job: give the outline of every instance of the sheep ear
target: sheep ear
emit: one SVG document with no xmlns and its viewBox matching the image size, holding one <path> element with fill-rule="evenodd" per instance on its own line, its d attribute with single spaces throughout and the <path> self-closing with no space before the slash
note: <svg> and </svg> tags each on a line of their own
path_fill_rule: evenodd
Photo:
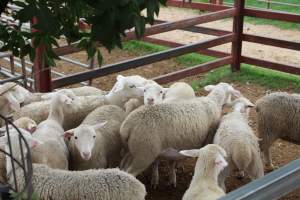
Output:
<svg viewBox="0 0 300 200">
<path fill-rule="evenodd" d="M 163 93 L 167 93 L 169 89 L 170 88 L 164 88 L 162 89 Z"/>
<path fill-rule="evenodd" d="M 199 155 L 200 150 L 196 149 L 192 150 L 184 150 L 179 152 L 180 154 L 190 157 L 198 157 Z"/>
<path fill-rule="evenodd" d="M 215 160 L 215 165 L 218 166 L 222 171 L 228 164 L 224 157 L 219 153 L 218 154 Z"/>
<path fill-rule="evenodd" d="M 208 85 L 204 87 L 204 90 L 209 92 L 213 90 L 216 86 L 212 85 Z"/>
<path fill-rule="evenodd" d="M 27 127 L 27 131 L 28 131 L 32 134 L 36 129 L 37 125 L 32 123 L 29 123 Z"/>
<path fill-rule="evenodd" d="M 95 130 L 97 130 L 101 128 L 108 123 L 106 122 L 108 121 L 104 121 L 104 122 L 94 125 L 93 128 Z"/>
<path fill-rule="evenodd" d="M 67 96 L 63 94 L 60 96 L 62 102 L 63 102 L 67 105 L 71 105 L 73 102 L 73 100 Z"/>
<path fill-rule="evenodd" d="M 124 80 L 125 77 L 123 75 L 119 75 L 116 77 L 117 81 L 121 81 Z"/>
<path fill-rule="evenodd" d="M 4 94 L 4 95 L 8 101 L 8 104 L 10 108 L 14 111 L 18 112 L 20 109 L 20 104 L 16 98 L 10 93 L 8 93 Z"/>
<path fill-rule="evenodd" d="M 65 131 L 63 135 L 62 135 L 64 138 L 69 139 L 74 135 L 74 129 L 70 129 L 72 130 Z"/>
<path fill-rule="evenodd" d="M 31 150 L 32 149 L 33 149 L 40 145 L 44 144 L 45 143 L 41 141 L 32 137 L 28 138 L 30 137 L 27 137 L 27 142 Z"/>
<path fill-rule="evenodd" d="M 250 108 L 254 107 L 255 105 L 251 102 L 249 101 L 246 106 Z"/>
<path fill-rule="evenodd" d="M 242 96 L 240 91 L 233 89 L 231 89 L 230 92 L 231 94 L 238 98 Z"/>
</svg>

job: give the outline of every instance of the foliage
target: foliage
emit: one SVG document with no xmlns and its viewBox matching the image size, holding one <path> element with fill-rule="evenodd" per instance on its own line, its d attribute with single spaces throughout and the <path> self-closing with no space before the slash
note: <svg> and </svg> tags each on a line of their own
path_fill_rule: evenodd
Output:
<svg viewBox="0 0 300 200">
<path fill-rule="evenodd" d="M 125 31 L 134 27 L 137 37 L 141 37 L 144 33 L 146 24 L 153 24 L 154 20 L 154 15 L 159 13 L 160 4 L 165 4 L 166 0 L 46 0 L 10 0 L 9 2 L 22 8 L 19 11 L 13 12 L 11 16 L 15 19 L 16 24 L 0 23 L 0 40 L 2 44 L 0 51 L 12 51 L 15 56 L 24 56 L 29 55 L 32 61 L 36 55 L 34 49 L 40 46 L 45 49 L 43 57 L 47 65 L 55 65 L 53 59 L 58 59 L 53 50 L 53 46 L 58 46 L 57 40 L 64 35 L 69 43 L 79 41 L 78 47 L 86 50 L 89 58 L 93 57 L 97 52 L 98 61 L 102 61 L 102 57 L 97 47 L 98 44 L 101 44 L 108 49 L 111 50 L 117 46 L 122 48 L 121 39 L 125 35 Z M 38 19 L 38 22 L 32 26 L 36 31 L 32 33 L 25 32 L 21 30 L 22 24 L 27 23 L 35 17 Z M 84 31 L 79 28 L 78 23 L 79 25 L 83 17 L 86 23 L 90 25 L 91 31 Z M 1 14 L 4 10 L 8 1 L 1 0 L 0 9 Z M 141 10 L 147 10 L 143 16 Z M 34 39 L 32 44 L 31 39 Z"/>
<path fill-rule="evenodd" d="M 12 199 L 17 200 L 27 200 L 28 198 L 27 199 L 27 194 L 25 193 L 13 193 L 10 195 Z M 31 197 L 32 200 L 40 200 L 40 199 L 36 193 L 33 193 Z"/>
</svg>

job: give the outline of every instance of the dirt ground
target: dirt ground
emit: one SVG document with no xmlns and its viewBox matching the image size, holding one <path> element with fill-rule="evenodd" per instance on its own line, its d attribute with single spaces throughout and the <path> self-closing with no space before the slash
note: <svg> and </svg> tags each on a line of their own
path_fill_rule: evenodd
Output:
<svg viewBox="0 0 300 200">
<path fill-rule="evenodd" d="M 177 189 L 167 185 L 167 180 L 168 168 L 163 160 L 160 170 L 160 184 L 157 190 L 151 189 L 148 176 L 139 176 L 140 180 L 146 185 L 148 194 L 146 200 L 179 200 L 187 189 L 193 175 L 195 159 L 187 159 L 181 162 L 184 166 L 184 171 L 177 174 Z M 246 42 L 243 51 L 246 55 L 257 57 L 290 64 L 296 66 L 300 66 L 300 52 L 298 52 L 265 46 L 251 44 Z M 122 75 L 138 74 L 143 76 L 149 78 L 164 74 L 180 69 L 185 67 L 179 65 L 172 59 L 171 59 L 144 66 L 144 67 L 126 71 L 121 73 Z M 272 147 L 272 157 L 276 165 L 282 166 L 295 159 L 300 156 L 300 147 L 296 145 L 283 141 L 278 141 Z M 264 36 L 270 36 L 283 39 L 287 39 L 300 42 L 300 31 L 281 30 L 271 26 L 256 26 L 246 23 L 245 28 L 245 33 L 253 33 Z M 175 41 L 180 41 L 184 43 L 189 43 L 207 39 L 213 37 L 208 35 L 195 34 L 183 31 L 174 31 L 154 36 L 159 38 L 168 39 Z M 248 98 L 253 102 L 265 94 L 269 89 L 251 83 L 247 85 L 236 82 L 233 85 L 238 89 Z M 198 15 L 199 13 L 195 11 L 188 11 L 184 9 L 181 10 L 173 8 L 163 8 L 159 19 L 171 20 L 174 21 L 182 18 L 186 18 Z M 139 56 L 137 54 L 116 49 L 109 55 L 107 51 L 103 50 L 104 64 L 113 63 Z M 102 89 L 107 90 L 111 88 L 115 81 L 116 74 L 99 78 L 94 80 L 93 85 Z M 68 74 L 84 71 L 83 69 L 67 63 L 60 61 L 55 69 L 60 72 Z M 249 182 L 248 179 L 239 180 L 233 177 L 226 183 L 229 192 Z M 205 26 L 227 30 L 230 30 L 232 21 L 228 20 L 204 24 Z M 82 62 L 87 63 L 85 52 L 78 53 L 66 56 Z M 281 199 L 290 200 L 300 199 L 300 191 L 297 191 Z M 250 123 L 254 130 L 256 130 L 256 119 L 255 112 L 252 111 L 250 117 L 251 121 Z M 200 74 L 193 77 L 187 78 L 183 80 L 189 83 L 196 79 L 200 79 L 204 76 Z M 223 45 L 214 49 L 222 50 L 228 52 L 230 51 L 230 46 Z M 202 95 L 206 94 L 203 90 L 199 90 L 196 95 Z M 6 65 L 5 63 L 0 60 L 0 65 Z"/>
</svg>

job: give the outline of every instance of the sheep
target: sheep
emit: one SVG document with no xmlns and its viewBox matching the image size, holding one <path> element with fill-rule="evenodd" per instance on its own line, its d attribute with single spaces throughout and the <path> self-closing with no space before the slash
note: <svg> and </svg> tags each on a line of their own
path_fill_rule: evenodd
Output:
<svg viewBox="0 0 300 200">
<path fill-rule="evenodd" d="M 221 147 L 217 145 L 213 144 L 209 144 L 201 149 L 179 151 L 184 155 L 198 158 L 195 168 L 195 172 L 192 179 L 191 183 L 188 189 L 183 196 L 182 200 L 216 200 L 225 195 L 225 192 L 219 187 L 218 182 L 218 175 L 228 164 L 225 159 L 226 155 L 225 150 Z"/>
<path fill-rule="evenodd" d="M 292 142 L 296 144 L 300 144 L 300 138 L 299 134 L 300 128 L 299 124 L 300 120 L 299 112 L 300 108 L 300 95 L 296 94 L 289 94 L 285 92 L 276 92 L 267 95 L 257 100 L 255 106 L 257 114 L 258 124 L 258 132 L 259 136 L 262 140 L 260 142 L 260 147 L 263 155 L 264 161 L 268 170 L 272 170 L 275 168 L 272 162 L 270 148 L 270 147 L 278 138 Z"/>
<path fill-rule="evenodd" d="M 122 146 L 121 140 L 119 132 L 121 124 L 124 120 L 126 115 L 124 111 L 120 107 L 113 105 L 106 105 L 96 109 L 87 116 L 80 125 L 80 126 L 74 129 L 66 131 L 64 135 L 71 140 L 69 141 L 68 147 L 70 154 L 70 169 L 75 170 L 83 170 L 96 168 L 100 168 L 115 167 L 119 166 L 120 158 L 120 154 Z"/>
<path fill-rule="evenodd" d="M 47 119 L 39 124 L 33 134 L 34 138 L 35 138 L 45 143 L 41 146 L 34 149 L 32 153 L 32 159 L 33 163 L 40 163 L 45 164 L 52 168 L 64 169 L 68 169 L 68 165 L 69 153 L 66 145 L 64 140 L 61 136 L 64 132 L 63 126 L 64 115 L 65 111 L 69 109 L 74 103 L 76 101 L 74 93 L 70 91 L 58 91 L 52 95 L 51 103 L 50 107 L 50 111 Z"/>
<path fill-rule="evenodd" d="M 16 97 L 14 95 L 12 89 L 17 85 L 12 83 L 13 84 L 10 84 L 0 85 L 0 115 L 2 115 L 4 117 L 10 117 L 11 114 L 20 110 L 20 103 Z M 1 125 L 0 123 L 1 127 L 3 124 L 3 120 L 1 117 Z"/>
<path fill-rule="evenodd" d="M 212 141 L 212 134 L 218 126 L 222 111 L 223 105 L 227 102 L 230 94 L 240 97 L 240 92 L 236 90 L 230 85 L 226 83 L 220 83 L 217 85 L 208 85 L 204 89 L 211 92 L 205 97 L 201 97 L 191 100 L 174 104 L 168 103 L 149 106 L 143 106 L 130 113 L 121 126 L 120 131 L 121 137 L 126 149 L 126 154 L 122 159 L 120 167 L 127 172 L 136 176 L 142 172 L 157 158 L 160 153 L 169 148 L 173 148 L 178 150 L 187 149 L 198 148 L 207 142 Z"/>
<path fill-rule="evenodd" d="M 140 98 L 141 100 L 141 91 L 136 87 L 146 86 L 144 85 L 150 84 L 154 84 L 155 82 L 151 80 L 148 80 L 142 77 L 137 75 L 129 76 L 125 77 L 121 75 L 117 75 L 117 81 L 109 93 L 105 95 L 105 97 L 107 104 L 111 104 L 119 106 L 123 108 L 125 103 L 132 98 Z"/>
<path fill-rule="evenodd" d="M 127 199 L 134 200 L 144 200 L 146 195 L 145 186 L 133 176 L 117 169 L 96 170 L 76 171 L 68 171 L 56 169 L 52 169 L 45 165 L 41 164 L 33 164 L 32 184 L 35 192 L 40 199 L 45 200 L 49 200 L 53 199 L 58 200 L 79 200 L 83 199 L 96 200 L 112 200 L 110 199 L 119 200 Z M 17 137 L 11 136 L 12 145 L 18 148 L 13 148 L 13 152 L 10 152 L 7 144 L 7 140 L 0 138 L 0 141 L 6 145 L 7 152 L 12 153 L 19 162 L 20 160 L 20 147 L 18 146 Z M 22 131 L 22 133 L 30 147 L 32 150 L 44 144 L 40 141 L 35 139 L 27 132 Z M 16 167 L 17 188 L 24 188 L 25 183 L 24 176 L 24 172 L 20 167 Z M 11 170 L 12 170 L 11 166 L 7 166 L 7 176 L 10 184 L 14 186 L 14 179 Z M 11 162 L 10 157 L 6 157 L 7 163 Z M 22 150 L 27 154 L 27 148 Z"/>
<path fill-rule="evenodd" d="M 36 129 L 37 125 L 36 122 L 31 119 L 27 117 L 22 117 L 18 119 L 13 122 L 13 123 L 16 127 L 24 129 L 30 132 L 31 133 L 33 133 Z M 6 126 L 0 128 L 0 132 L 5 132 L 6 130 Z M 8 126 L 10 129 L 13 128 L 11 125 L 8 125 Z"/>
<path fill-rule="evenodd" d="M 17 128 L 26 130 L 32 134 L 36 127 L 36 123 L 32 120 L 24 117 L 25 118 L 20 118 L 20 119 L 13 122 L 13 123 Z M 5 153 L 4 155 L 1 151 L 0 153 L 0 183 L 1 183 L 5 182 L 6 178 L 5 158 Z M 2 127 L 0 131 L 2 132 L 0 133 L 4 133 L 1 137 L 6 135 L 6 127 Z M 9 126 L 9 131 L 13 130 L 13 132 L 15 128 L 10 125 Z M 1 150 L 5 150 L 4 146 L 0 146 L 0 148 Z"/>
<path fill-rule="evenodd" d="M 12 92 L 15 97 L 21 104 L 26 105 L 35 102 L 43 101 L 44 99 L 41 97 L 51 93 L 33 93 L 23 87 L 19 85 L 16 85 L 16 86 L 12 88 Z M 90 86 L 83 86 L 82 87 L 63 89 L 59 89 L 62 90 L 69 90 L 73 92 L 76 96 L 86 96 L 99 95 L 103 95 L 107 93 L 97 88 Z M 16 83 L 10 82 L 8 82 L 3 85 L 5 86 L 11 86 Z"/>
<path fill-rule="evenodd" d="M 68 109 L 69 110 L 65 110 L 65 119 L 63 123 L 63 126 L 64 130 L 68 130 L 77 127 L 88 114 L 98 107 L 105 105 L 105 101 L 103 96 L 97 96 L 95 95 L 93 96 L 77 97 L 76 104 Z M 25 106 L 21 108 L 19 112 L 15 112 L 13 116 L 15 118 L 13 119 L 18 119 L 22 117 L 28 117 L 34 120 L 38 124 L 43 121 L 46 120 L 49 114 L 50 106 L 50 102 L 48 99 L 47 101 L 35 102 Z"/>
<path fill-rule="evenodd" d="M 163 103 L 175 103 L 188 100 L 195 98 L 195 93 L 192 87 L 186 83 L 182 82 L 176 82 L 169 87 L 171 88 L 165 88 L 157 84 L 149 84 L 143 87 L 137 87 L 143 91 L 144 101 L 144 105 L 153 105 Z M 176 163 L 173 159 L 178 160 L 185 158 L 179 155 L 175 149 L 169 149 L 164 153 L 163 153 L 158 157 L 163 158 L 171 161 L 170 166 L 171 164 L 170 170 L 171 170 L 169 178 L 169 183 L 176 187 L 176 171 L 175 169 Z M 154 163 L 151 183 L 153 188 L 156 188 L 159 182 L 159 177 L 158 170 L 159 160 L 157 159 Z"/>
<path fill-rule="evenodd" d="M 225 185 L 225 181 L 226 177 L 232 173 L 237 168 L 243 177 L 244 171 L 249 175 L 252 180 L 262 177 L 264 174 L 264 169 L 260 154 L 258 139 L 251 128 L 248 124 L 248 117 L 250 108 L 255 106 L 247 98 L 241 97 L 232 102 L 233 111 L 223 116 L 220 123 L 219 127 L 215 135 L 213 143 L 219 145 L 224 148 L 227 154 L 227 160 L 229 164 L 227 168 L 220 174 L 219 181 L 222 188 L 226 191 Z"/>
</svg>

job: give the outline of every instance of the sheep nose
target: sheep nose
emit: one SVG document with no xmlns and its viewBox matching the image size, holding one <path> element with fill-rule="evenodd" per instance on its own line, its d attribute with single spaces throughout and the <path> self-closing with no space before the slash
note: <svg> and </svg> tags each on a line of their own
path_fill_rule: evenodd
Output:
<svg viewBox="0 0 300 200">
<path fill-rule="evenodd" d="M 152 102 L 153 103 L 154 102 L 154 98 L 147 98 L 148 102 Z"/>
<path fill-rule="evenodd" d="M 90 159 L 90 155 L 91 157 L 90 152 L 84 152 L 82 153 L 84 158 L 85 159 L 87 160 Z"/>
</svg>

